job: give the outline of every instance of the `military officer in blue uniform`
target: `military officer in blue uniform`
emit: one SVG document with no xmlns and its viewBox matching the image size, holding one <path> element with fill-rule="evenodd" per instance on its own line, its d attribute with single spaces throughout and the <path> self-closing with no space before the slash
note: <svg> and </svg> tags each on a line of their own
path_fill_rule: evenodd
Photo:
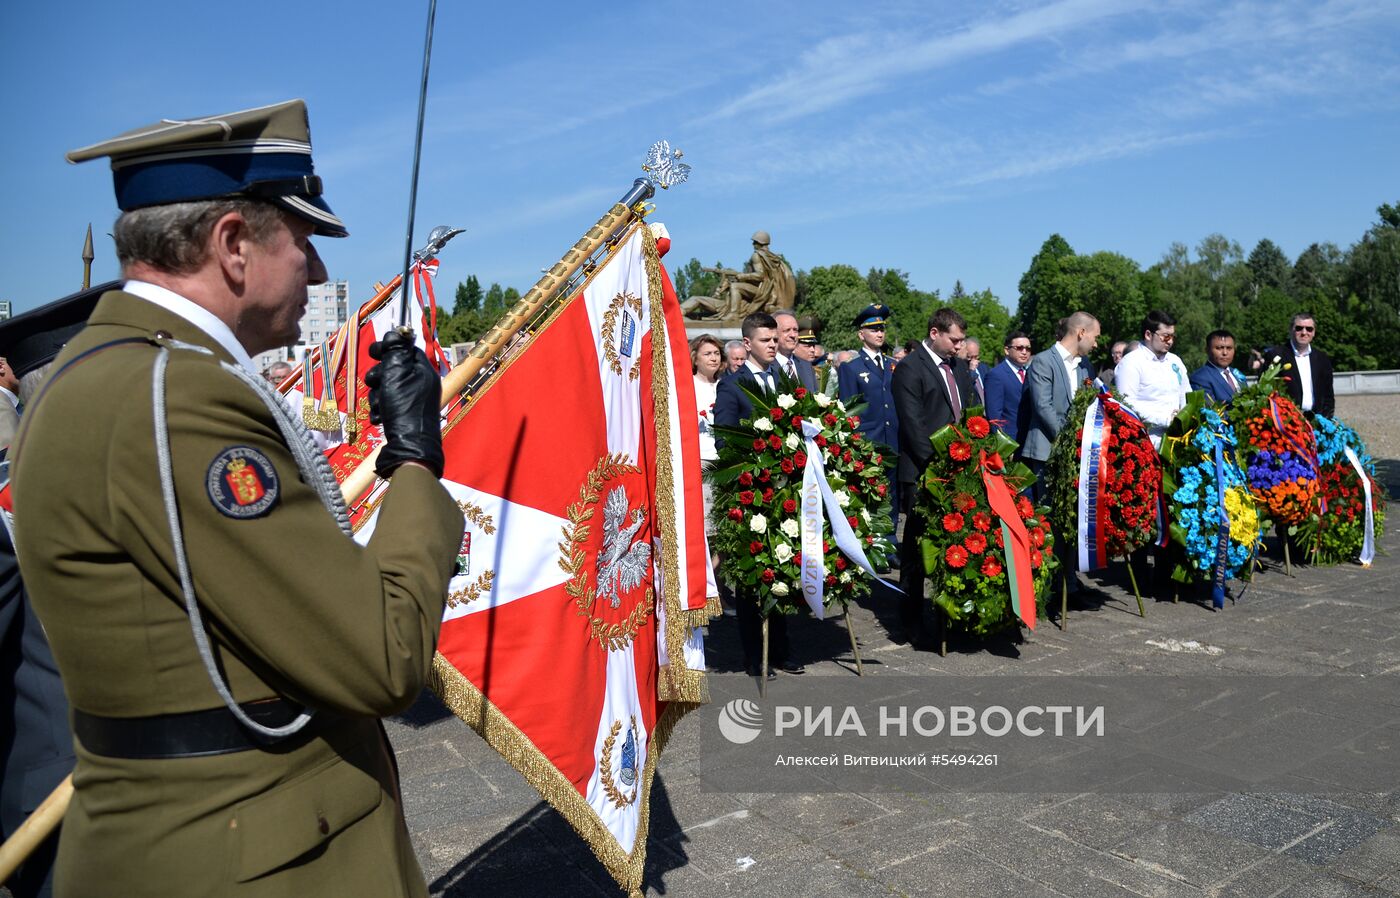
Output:
<svg viewBox="0 0 1400 898">
<path fill-rule="evenodd" d="M 855 358 L 838 368 L 838 397 L 849 406 L 862 401 L 866 403 L 859 429 L 866 438 L 888 447 L 885 460 L 893 462 L 898 446 L 898 422 L 891 390 L 895 361 L 885 348 L 887 320 L 891 317 L 891 309 L 879 303 L 865 307 L 854 319 L 862 345 Z M 899 501 L 897 493 L 897 479 L 891 477 L 888 482 L 892 518 L 897 528 Z"/>
</svg>

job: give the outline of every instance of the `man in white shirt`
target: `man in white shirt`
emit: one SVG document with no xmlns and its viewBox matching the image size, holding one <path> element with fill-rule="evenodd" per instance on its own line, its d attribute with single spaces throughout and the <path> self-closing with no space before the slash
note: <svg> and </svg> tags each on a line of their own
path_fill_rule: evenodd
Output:
<svg viewBox="0 0 1400 898">
<path fill-rule="evenodd" d="M 7 447 L 12 440 L 18 428 L 19 414 L 18 380 L 5 358 L 0 358 L 0 449 Z"/>
<path fill-rule="evenodd" d="M 1294 315 L 1291 326 L 1291 337 L 1281 350 L 1276 351 L 1272 360 L 1284 365 L 1283 379 L 1286 392 L 1301 409 L 1331 418 L 1335 414 L 1335 403 L 1333 365 L 1327 354 L 1312 344 L 1316 334 L 1316 318 L 1310 313 L 1304 312 Z"/>
<path fill-rule="evenodd" d="M 1190 391 L 1188 370 L 1180 358 L 1171 351 L 1175 338 L 1175 319 L 1165 311 L 1155 310 L 1148 313 L 1142 324 L 1143 340 L 1139 348 L 1125 355 L 1116 370 L 1116 380 L 1119 392 L 1125 401 L 1141 418 L 1155 447 L 1160 447 L 1161 440 L 1170 422 L 1185 404 L 1186 394 Z"/>
</svg>

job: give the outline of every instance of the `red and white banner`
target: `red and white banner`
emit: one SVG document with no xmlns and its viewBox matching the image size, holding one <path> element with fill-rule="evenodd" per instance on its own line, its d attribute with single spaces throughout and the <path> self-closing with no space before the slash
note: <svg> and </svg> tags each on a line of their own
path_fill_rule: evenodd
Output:
<svg viewBox="0 0 1400 898">
<path fill-rule="evenodd" d="M 375 362 L 368 354 L 370 345 L 398 325 L 405 291 L 397 287 L 388 298 L 351 332 L 361 312 L 352 312 L 347 323 L 324 345 L 329 351 L 329 365 L 321 360 L 321 346 L 307 348 L 311 363 L 297 366 L 292 376 L 280 386 L 294 414 L 302 415 L 304 406 L 304 373 L 309 366 L 313 408 L 318 408 L 325 395 L 325 371 L 330 370 L 335 409 L 321 427 L 312 426 L 311 431 L 325 452 L 338 480 L 342 481 L 383 442 L 381 429 L 369 421 L 368 390 L 363 381 L 364 375 Z M 450 366 L 436 338 L 437 309 L 433 287 L 439 263 L 436 258 L 412 265 L 411 275 L 420 315 L 408 319 L 415 328 L 415 343 L 425 351 L 444 374 Z M 347 402 L 347 382 L 355 383 L 353 406 Z"/>
<path fill-rule="evenodd" d="M 466 530 L 435 660 L 436 689 L 450 708 L 486 738 L 577 829 L 622 886 L 640 890 L 646 843 L 646 810 L 657 757 L 676 719 L 707 699 L 700 620 L 713 589 L 704 530 L 698 438 L 689 354 L 678 302 L 660 263 L 654 232 L 638 225 L 589 279 L 582 292 L 561 303 L 547 322 L 444 427 L 445 483 L 464 512 Z M 369 538 L 378 493 L 370 494 L 356 537 Z"/>
</svg>

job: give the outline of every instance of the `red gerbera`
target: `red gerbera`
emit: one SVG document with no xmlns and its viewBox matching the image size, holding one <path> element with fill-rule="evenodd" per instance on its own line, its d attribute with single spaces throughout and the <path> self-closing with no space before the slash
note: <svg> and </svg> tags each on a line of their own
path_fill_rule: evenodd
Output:
<svg viewBox="0 0 1400 898">
<path fill-rule="evenodd" d="M 952 545 L 945 551 L 945 560 L 952 568 L 963 568 L 969 560 L 969 556 L 965 548 L 960 545 Z"/>
<path fill-rule="evenodd" d="M 988 577 L 995 577 L 1001 574 L 1003 570 L 1002 565 L 992 556 L 987 556 L 983 561 L 980 569 L 982 574 Z"/>
<path fill-rule="evenodd" d="M 992 522 L 990 515 L 983 512 L 978 512 L 973 517 L 972 523 L 974 528 L 979 531 L 985 532 L 990 530 Z"/>
<path fill-rule="evenodd" d="M 970 458 L 972 450 L 971 444 L 963 441 L 956 441 L 949 445 L 949 456 L 956 461 L 965 461 Z"/>
<path fill-rule="evenodd" d="M 987 537 L 980 533 L 971 533 L 964 539 L 963 544 L 971 554 L 980 554 L 985 551 L 987 544 Z"/>
<path fill-rule="evenodd" d="M 967 430 L 972 437 L 979 439 L 986 437 L 990 431 L 990 426 L 988 420 L 981 416 L 972 416 L 966 423 Z"/>
<path fill-rule="evenodd" d="M 942 522 L 945 531 L 951 533 L 958 533 L 963 529 L 965 521 L 962 515 L 955 513 L 945 514 Z"/>
</svg>

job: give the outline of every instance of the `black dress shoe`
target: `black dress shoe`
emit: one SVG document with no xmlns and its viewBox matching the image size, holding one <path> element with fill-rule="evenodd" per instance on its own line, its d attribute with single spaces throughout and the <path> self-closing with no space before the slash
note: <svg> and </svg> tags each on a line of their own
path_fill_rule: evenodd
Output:
<svg viewBox="0 0 1400 898">
<path fill-rule="evenodd" d="M 746 668 L 746 674 L 751 677 L 756 678 L 760 676 L 758 666 Z M 776 673 L 771 667 L 767 674 L 767 679 L 772 680 L 776 680 Z"/>
<path fill-rule="evenodd" d="M 791 661 L 785 661 L 780 665 L 780 669 L 789 674 L 796 675 L 800 675 L 805 674 L 805 667 L 798 663 Z"/>
</svg>

